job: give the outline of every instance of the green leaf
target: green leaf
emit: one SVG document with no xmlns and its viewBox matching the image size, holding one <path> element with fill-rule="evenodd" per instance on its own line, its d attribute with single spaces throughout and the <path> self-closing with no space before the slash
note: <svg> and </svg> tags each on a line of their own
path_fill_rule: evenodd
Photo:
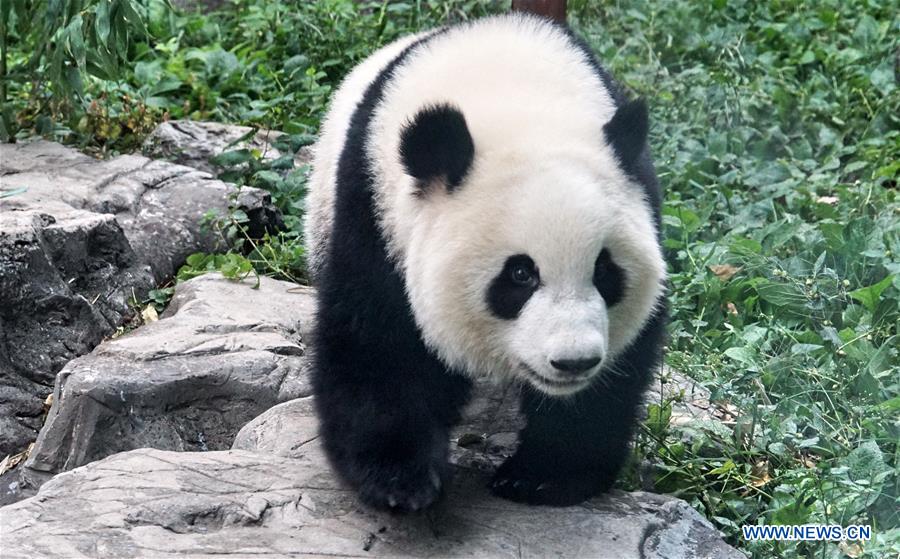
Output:
<svg viewBox="0 0 900 559">
<path fill-rule="evenodd" d="M 875 478 L 879 474 L 891 468 L 885 462 L 884 455 L 876 442 L 871 440 L 862 443 L 856 448 L 841 462 L 849 468 L 848 475 L 850 479 L 855 481 L 862 480 L 870 480 Z"/>
<path fill-rule="evenodd" d="M 780 525 L 801 525 L 807 523 L 811 513 L 812 507 L 803 503 L 802 497 L 798 497 L 797 500 L 790 504 L 777 509 L 772 516 L 772 523 Z"/>
<path fill-rule="evenodd" d="M 71 66 L 66 68 L 65 73 L 66 82 L 76 96 L 80 99 L 84 97 L 83 84 L 81 74 L 77 68 Z"/>
<path fill-rule="evenodd" d="M 83 21 L 82 17 L 79 13 L 72 20 L 66 28 L 65 32 L 67 40 L 66 39 L 67 48 L 70 54 L 75 60 L 78 67 L 85 68 L 85 45 L 83 33 Z"/>
<path fill-rule="evenodd" d="M 726 474 L 732 470 L 736 467 L 735 463 L 729 458 L 723 465 L 713 469 L 714 470 L 710 470 L 709 474 L 718 475 Z"/>
<path fill-rule="evenodd" d="M 791 348 L 791 354 L 808 354 L 813 353 L 819 350 L 823 349 L 824 346 L 818 344 L 800 343 L 796 343 Z"/>
<path fill-rule="evenodd" d="M 271 168 L 277 170 L 285 170 L 292 169 L 294 165 L 294 160 L 293 156 L 289 155 L 284 155 L 275 160 L 271 164 Z"/>
<path fill-rule="evenodd" d="M 878 406 L 889 413 L 895 413 L 900 411 L 900 395 L 889 400 L 883 402 Z"/>
<path fill-rule="evenodd" d="M 725 350 L 725 355 L 745 365 L 756 365 L 756 353 L 745 347 L 731 347 Z"/>
<path fill-rule="evenodd" d="M 688 232 L 694 231 L 700 226 L 701 222 L 699 216 L 693 211 L 683 206 L 664 206 L 663 211 L 663 215 L 671 216 L 677 219 L 681 228 Z"/>
<path fill-rule="evenodd" d="M 129 24 L 129 28 L 134 30 L 141 37 L 145 37 L 148 33 L 143 20 L 133 5 L 132 0 L 118 0 L 119 12 L 123 21 L 125 21 Z"/>
<path fill-rule="evenodd" d="M 894 276 L 890 275 L 879 282 L 870 286 L 855 290 L 848 293 L 849 296 L 863 304 L 870 312 L 874 312 L 877 303 L 883 291 L 892 283 Z"/>
<path fill-rule="evenodd" d="M 665 436 L 672 414 L 672 405 L 670 401 L 664 405 L 653 404 L 649 404 L 647 418 L 644 423 L 650 431 L 657 437 L 661 437 Z"/>
<path fill-rule="evenodd" d="M 761 254 L 763 249 L 762 245 L 756 240 L 748 238 L 737 238 L 732 241 L 729 247 L 729 250 L 736 255 L 748 255 Z"/>
<path fill-rule="evenodd" d="M 210 161 L 215 165 L 226 168 L 233 167 L 246 163 L 254 159 L 254 157 L 248 149 L 240 149 L 238 150 L 226 151 L 210 159 Z"/>
<path fill-rule="evenodd" d="M 806 306 L 807 298 L 794 283 L 790 283 L 774 282 L 763 278 L 762 281 L 755 281 L 754 286 L 761 299 L 765 300 L 779 309 L 797 313 L 802 313 L 806 311 Z"/>
<path fill-rule="evenodd" d="M 253 180 L 253 184 L 267 189 L 272 188 L 283 180 L 277 172 L 266 170 L 261 170 L 254 174 Z"/>
<path fill-rule="evenodd" d="M 108 50 L 112 50 L 109 47 L 107 42 L 110 34 L 110 12 L 111 0 L 99 0 L 95 11 L 96 15 L 95 26 L 95 31 L 97 39 L 99 45 L 104 47 Z"/>
</svg>

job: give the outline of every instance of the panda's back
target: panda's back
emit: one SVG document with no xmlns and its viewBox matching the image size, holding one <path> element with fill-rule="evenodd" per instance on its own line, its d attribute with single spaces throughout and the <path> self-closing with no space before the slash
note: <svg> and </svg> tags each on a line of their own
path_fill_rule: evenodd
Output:
<svg viewBox="0 0 900 559">
<path fill-rule="evenodd" d="M 616 109 L 615 95 L 587 54 L 562 27 L 545 20 L 523 15 L 504 15 L 406 37 L 382 48 L 354 69 L 335 94 L 317 145 L 307 199 L 306 237 L 308 262 L 313 278 L 322 263 L 334 217 L 334 207 L 340 159 L 353 134 L 363 134 L 364 153 L 346 160 L 365 164 L 373 191 L 379 225 L 395 257 L 402 254 L 407 234 L 405 216 L 410 216 L 416 182 L 404 172 L 399 156 L 401 130 L 419 110 L 428 105 L 452 104 L 464 114 L 477 151 L 476 165 L 499 166 L 516 164 L 515 158 L 545 154 L 551 149 L 575 151 L 586 146 L 603 146 L 603 125 L 610 120 Z M 367 124 L 361 132 L 350 125 L 355 115 Z M 377 89 L 375 102 L 363 103 L 364 97 Z"/>
</svg>

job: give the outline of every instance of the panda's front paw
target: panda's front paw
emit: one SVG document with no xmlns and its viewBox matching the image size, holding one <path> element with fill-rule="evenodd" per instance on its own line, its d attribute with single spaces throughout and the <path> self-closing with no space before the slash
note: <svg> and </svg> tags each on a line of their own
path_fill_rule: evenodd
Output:
<svg viewBox="0 0 900 559">
<path fill-rule="evenodd" d="M 359 487 L 359 496 L 364 503 L 375 508 L 397 512 L 414 512 L 427 508 L 440 496 L 446 475 L 446 466 L 435 464 L 423 466 L 399 464 L 373 469 Z"/>
<path fill-rule="evenodd" d="M 490 484 L 490 489 L 496 496 L 517 502 L 534 505 L 567 506 L 578 504 L 609 489 L 616 478 L 597 471 L 568 472 L 564 471 L 536 471 L 513 456 L 498 469 Z"/>
</svg>

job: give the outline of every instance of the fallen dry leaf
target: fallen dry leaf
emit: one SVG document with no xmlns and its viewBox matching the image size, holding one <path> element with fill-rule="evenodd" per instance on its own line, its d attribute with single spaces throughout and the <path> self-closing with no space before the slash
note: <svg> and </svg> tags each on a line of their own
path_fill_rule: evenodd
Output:
<svg viewBox="0 0 900 559">
<path fill-rule="evenodd" d="M 734 303 L 732 302 L 728 302 L 726 306 L 728 313 L 731 315 L 737 316 L 739 314 L 737 309 Z"/>
<path fill-rule="evenodd" d="M 25 450 L 13 455 L 7 455 L 0 463 L 0 475 L 14 468 L 14 467 L 28 458 L 34 446 L 33 441 Z"/>
<path fill-rule="evenodd" d="M 830 205 L 835 205 L 839 202 L 839 198 L 834 196 L 820 196 L 815 200 L 819 203 Z"/>
<path fill-rule="evenodd" d="M 839 549 L 847 556 L 853 558 L 861 557 L 864 551 L 861 545 L 857 543 L 851 544 L 845 541 L 841 541 L 838 545 Z"/>
<path fill-rule="evenodd" d="M 767 459 L 762 459 L 755 462 L 751 468 L 751 485 L 755 487 L 762 487 L 772 480 L 770 473 L 769 463 Z"/>
<path fill-rule="evenodd" d="M 141 314 L 142 319 L 145 324 L 157 321 L 159 320 L 158 314 L 154 305 L 150 304 L 144 308 Z"/>
<path fill-rule="evenodd" d="M 742 269 L 729 264 L 722 264 L 720 265 L 710 265 L 709 268 L 721 281 L 725 282 L 732 278 L 735 274 Z"/>
<path fill-rule="evenodd" d="M 816 456 L 812 455 L 804 455 L 806 454 L 800 456 L 799 460 L 802 465 L 806 468 L 811 469 L 816 469 Z"/>
</svg>

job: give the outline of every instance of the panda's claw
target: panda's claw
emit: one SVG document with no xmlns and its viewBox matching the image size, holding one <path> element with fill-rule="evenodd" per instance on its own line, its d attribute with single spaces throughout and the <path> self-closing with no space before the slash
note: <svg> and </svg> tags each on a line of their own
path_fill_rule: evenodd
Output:
<svg viewBox="0 0 900 559">
<path fill-rule="evenodd" d="M 359 488 L 359 494 L 362 501 L 366 504 L 374 508 L 396 512 L 414 512 L 427 508 L 440 496 L 443 485 L 443 481 L 440 472 L 436 467 L 422 469 L 409 466 L 396 465 L 390 473 L 379 470 L 373 470 Z"/>
<path fill-rule="evenodd" d="M 429 474 L 432 485 L 436 490 L 440 490 L 442 484 L 440 476 L 434 467 L 429 469 Z"/>
<path fill-rule="evenodd" d="M 568 506 L 580 503 L 606 490 L 609 486 L 603 480 L 603 476 L 591 471 L 552 471 L 537 471 L 524 465 L 518 460 L 509 460 L 498 469 L 490 485 L 490 489 L 493 494 L 504 499 L 535 505 Z"/>
</svg>

